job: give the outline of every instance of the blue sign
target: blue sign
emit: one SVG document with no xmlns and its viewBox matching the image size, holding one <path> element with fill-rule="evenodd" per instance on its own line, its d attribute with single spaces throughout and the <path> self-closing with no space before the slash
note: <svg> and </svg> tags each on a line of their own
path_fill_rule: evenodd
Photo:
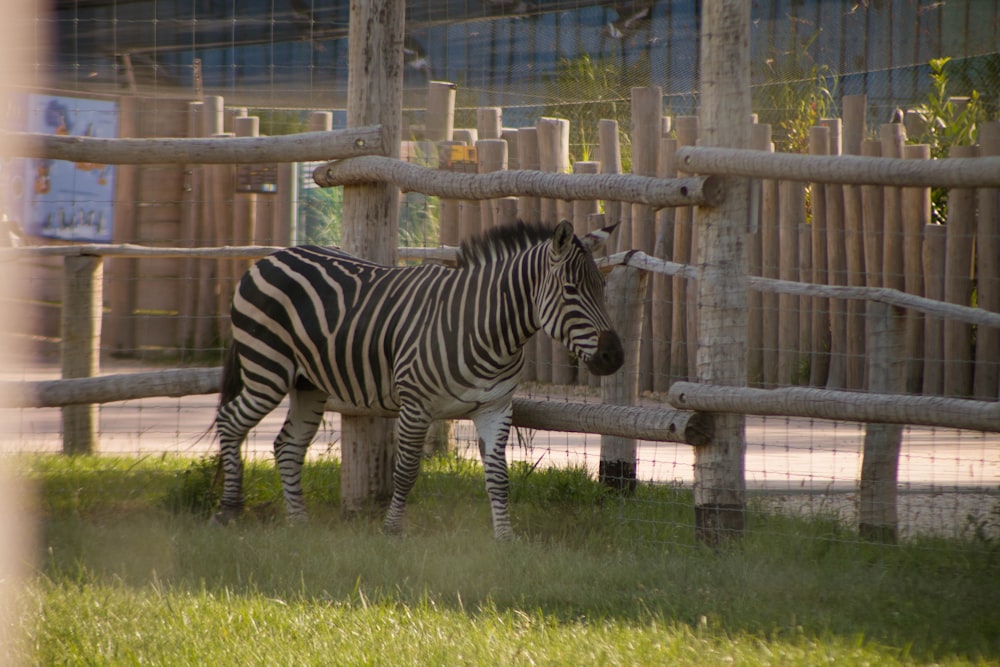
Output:
<svg viewBox="0 0 1000 667">
<path fill-rule="evenodd" d="M 8 193 L 9 216 L 18 220 L 28 235 L 72 241 L 110 242 L 112 238 L 116 167 L 93 163 L 31 158 L 3 165 L 5 185 Z M 33 133 L 110 138 L 118 137 L 118 106 L 116 102 L 54 95 L 30 94 L 25 97 L 26 108 L 19 129 Z"/>
</svg>

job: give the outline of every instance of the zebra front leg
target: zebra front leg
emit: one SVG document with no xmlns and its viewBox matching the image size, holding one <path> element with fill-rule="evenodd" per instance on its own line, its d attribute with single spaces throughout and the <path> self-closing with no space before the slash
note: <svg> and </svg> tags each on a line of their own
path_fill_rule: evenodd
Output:
<svg viewBox="0 0 1000 667">
<path fill-rule="evenodd" d="M 402 523 L 407 497 L 415 482 L 419 473 L 420 462 L 423 454 L 423 447 L 431 421 L 430 417 L 422 411 L 404 408 L 400 414 L 398 424 L 399 441 L 397 454 L 393 472 L 393 492 L 390 504 L 385 518 L 383 530 L 390 535 L 396 535 L 402 532 Z"/>
<path fill-rule="evenodd" d="M 506 459 L 506 449 L 511 423 L 512 409 L 509 403 L 501 409 L 478 414 L 473 417 L 479 440 L 479 446 L 483 459 L 486 489 L 490 501 L 495 538 L 499 540 L 512 540 L 514 536 L 510 521 L 508 506 L 508 475 Z"/>
<path fill-rule="evenodd" d="M 303 497 L 301 476 L 305 455 L 322 421 L 327 397 L 327 393 L 313 389 L 293 389 L 290 393 L 290 407 L 284 424 L 274 443 L 275 457 L 286 505 L 287 517 L 290 522 L 300 522 L 308 518 Z"/>
</svg>

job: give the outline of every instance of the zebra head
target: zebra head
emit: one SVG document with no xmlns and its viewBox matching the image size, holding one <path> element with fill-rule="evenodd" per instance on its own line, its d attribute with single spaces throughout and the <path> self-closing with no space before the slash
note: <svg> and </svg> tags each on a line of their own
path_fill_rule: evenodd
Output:
<svg viewBox="0 0 1000 667">
<path fill-rule="evenodd" d="M 558 340 L 576 355 L 596 375 L 608 375 L 619 369 L 625 360 L 621 340 L 613 328 L 605 308 L 605 282 L 594 261 L 592 254 L 603 246 L 616 225 L 591 233 L 580 239 L 575 236 L 571 224 L 564 220 L 554 230 L 547 258 L 547 268 L 536 302 L 541 328 L 554 339 Z"/>
</svg>

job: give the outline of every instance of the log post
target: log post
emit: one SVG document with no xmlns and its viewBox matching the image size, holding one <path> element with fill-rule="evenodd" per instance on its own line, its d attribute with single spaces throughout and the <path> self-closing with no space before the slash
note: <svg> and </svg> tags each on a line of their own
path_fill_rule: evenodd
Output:
<svg viewBox="0 0 1000 667">
<path fill-rule="evenodd" d="M 610 119 L 601 119 L 598 123 L 600 174 L 622 174 L 620 142 L 617 121 Z M 630 244 L 632 239 L 623 240 L 621 225 L 622 219 L 621 211 L 623 203 L 613 200 L 604 200 L 605 225 L 619 224 L 619 228 L 609 241 L 607 249 L 608 254 L 631 249 Z"/>
<path fill-rule="evenodd" d="M 137 269 L 139 261 L 127 258 L 116 258 L 106 265 L 105 270 L 109 275 L 108 292 L 109 317 L 104 329 L 105 346 L 119 354 L 134 355 L 136 351 L 136 319 L 133 315 L 136 301 Z M 116 168 L 113 237 L 114 243 L 133 242 L 137 239 L 136 220 L 140 168 L 132 165 L 120 165 Z M 119 137 L 134 137 L 137 132 L 136 124 L 138 100 L 133 96 L 127 95 L 119 98 Z"/>
<path fill-rule="evenodd" d="M 688 309 L 690 285 L 690 281 L 678 277 L 673 280 L 673 290 L 671 328 L 672 332 L 670 359 L 671 381 L 686 380 L 694 375 L 694 365 L 691 361 L 692 351 L 696 346 L 696 337 L 691 336 L 694 318 Z M 692 213 L 691 207 L 678 207 L 675 212 L 673 249 L 674 253 L 673 260 L 678 263 L 687 264 L 692 262 L 693 238 Z M 698 116 L 681 116 L 676 119 L 677 147 L 692 146 L 697 142 L 698 126 Z"/>
<path fill-rule="evenodd" d="M 451 141 L 453 137 L 456 88 L 454 83 L 438 81 L 430 81 L 428 85 L 425 115 L 425 139 L 434 142 Z"/>
<path fill-rule="evenodd" d="M 657 176 L 659 142 L 663 122 L 662 101 L 662 89 L 658 86 L 631 88 L 632 158 L 631 170 L 634 175 Z M 652 207 L 642 204 L 632 204 L 631 210 L 632 232 L 632 246 L 652 256 L 655 252 L 656 239 L 655 212 Z M 653 390 L 653 378 L 654 372 L 652 330 L 652 307 L 651 294 L 647 294 L 643 314 L 643 335 L 641 345 L 640 375 L 639 380 L 640 392 Z"/>
<path fill-rule="evenodd" d="M 862 196 L 861 186 L 848 185 L 843 187 L 845 216 L 845 238 L 847 269 L 847 284 L 853 286 L 864 286 L 866 272 L 863 229 Z M 864 303 L 853 300 L 846 303 L 847 313 L 847 385 L 849 389 L 858 390 L 864 386 L 865 331 L 864 316 Z M 865 94 L 843 96 L 843 155 L 860 155 L 867 125 L 867 98 Z"/>
<path fill-rule="evenodd" d="M 476 142 L 478 161 L 478 173 L 483 174 L 498 171 L 503 171 L 507 169 L 508 156 L 507 143 L 504 139 L 481 139 Z M 481 232 L 496 226 L 494 211 L 497 200 L 483 200 L 480 203 Z"/>
<path fill-rule="evenodd" d="M 100 256 L 78 256 L 64 257 L 63 299 L 61 338 L 62 377 L 66 379 L 91 377 L 99 374 L 102 308 L 103 266 Z M 89 454 L 94 452 L 98 441 L 99 406 L 91 404 L 66 406 L 62 410 L 63 436 L 63 453 L 68 454 Z"/>
<path fill-rule="evenodd" d="M 976 232 L 976 268 L 978 304 L 982 309 L 1000 313 L 1000 188 L 982 188 L 977 193 L 979 216 Z M 1000 328 L 979 326 L 976 331 L 976 358 L 973 387 L 975 397 L 987 400 L 996 400 L 1000 394 Z M 982 156 L 1000 156 L 1000 120 L 980 125 L 980 145 Z"/>
<path fill-rule="evenodd" d="M 804 225 L 805 206 L 804 201 L 804 190 L 802 182 L 785 180 L 779 183 L 779 195 L 778 218 L 780 258 L 779 265 L 779 279 L 794 281 L 799 278 L 799 228 Z M 778 298 L 778 354 L 777 384 L 781 386 L 799 383 L 800 373 L 800 360 L 799 337 L 800 313 L 807 299 L 781 293 Z"/>
<path fill-rule="evenodd" d="M 614 269 L 608 279 L 607 289 L 609 314 L 623 343 L 625 358 L 623 369 L 601 379 L 603 403 L 617 405 L 633 405 L 638 401 L 641 340 L 643 325 L 644 302 L 649 283 L 649 273 L 633 267 L 619 266 Z M 633 495 L 636 487 L 636 439 L 604 435 L 601 438 L 601 451 L 599 469 L 599 479 L 601 484 L 616 491 L 621 495 Z"/>
<path fill-rule="evenodd" d="M 179 343 L 182 348 L 191 348 L 194 343 L 194 332 L 197 319 L 198 271 L 205 262 L 190 258 L 180 259 L 181 278 L 178 315 L 179 321 L 178 331 Z M 189 164 L 184 168 L 180 217 L 180 236 L 178 245 L 182 247 L 195 247 L 198 236 L 199 217 L 202 181 L 201 174 L 203 167 Z M 188 109 L 187 136 L 193 138 L 201 135 L 201 115 L 203 104 L 199 102 L 189 102 Z"/>
<path fill-rule="evenodd" d="M 666 392 L 670 385 L 670 341 L 672 337 L 672 312 L 671 303 L 673 291 L 673 278 L 664 274 L 657 273 L 652 276 L 652 320 L 649 335 L 653 341 L 653 391 L 659 393 Z M 673 259 L 673 251 L 675 212 L 673 207 L 666 207 L 657 213 L 657 230 L 655 250 L 655 256 L 664 259 Z M 657 170 L 657 176 L 664 179 L 675 178 L 677 172 L 675 155 L 677 146 L 677 139 L 661 136 Z"/>
<path fill-rule="evenodd" d="M 908 294 L 924 296 L 924 280 L 922 266 L 924 229 L 931 222 L 930 188 L 908 187 L 902 188 L 901 197 L 903 261 L 903 279 L 904 289 Z M 905 356 L 907 360 L 907 378 L 906 391 L 913 393 L 920 393 L 923 387 L 924 315 L 917 311 L 910 311 L 907 315 L 905 342 Z M 930 158 L 930 148 L 927 144 L 905 146 L 903 156 L 907 159 L 918 159 L 925 160 Z"/>
<path fill-rule="evenodd" d="M 923 255 L 924 297 L 938 301 L 944 301 L 946 251 L 946 225 L 930 224 L 924 229 Z M 944 322 L 941 318 L 930 316 L 924 318 L 925 329 L 922 354 L 924 369 L 922 395 L 943 395 L 944 371 Z M 971 352 L 971 339 L 966 355 L 968 360 Z M 968 258 L 971 259 L 971 246 Z M 968 261 L 966 267 L 968 272 Z"/>
<path fill-rule="evenodd" d="M 251 245 L 257 240 L 257 193 L 235 192 L 233 199 L 233 245 L 237 246 L 246 245 Z M 242 116 L 233 119 L 234 134 L 238 137 L 254 137 L 259 136 L 259 118 L 255 116 Z M 246 261 L 233 261 L 231 267 L 233 284 L 233 290 L 252 262 Z"/>
<path fill-rule="evenodd" d="M 402 71 L 405 4 L 403 0 L 351 0 L 349 30 L 348 128 L 377 123 L 382 125 L 388 156 L 398 158 L 400 153 L 402 106 Z M 396 442 L 395 420 L 375 417 L 343 417 L 342 422 L 342 473 L 341 508 L 350 515 L 381 506 L 391 495 L 393 462 Z M 345 186 L 343 206 L 343 246 L 346 251 L 379 263 L 395 265 L 398 236 L 399 194 L 396 186 L 385 183 L 373 183 L 361 186 Z"/>
<path fill-rule="evenodd" d="M 813 386 L 826 386 L 830 370 L 830 308 L 829 299 L 821 297 L 812 297 L 811 302 L 813 339 L 810 348 L 810 373 L 809 384 Z M 828 284 L 828 256 L 826 248 L 827 236 L 826 207 L 826 190 L 822 183 L 812 183 L 811 188 L 812 226 L 812 283 L 823 285 Z M 810 155 L 827 155 L 829 151 L 829 128 L 825 126 L 814 126 L 810 132 Z M 810 300 L 804 297 L 803 304 L 808 304 Z"/>
<path fill-rule="evenodd" d="M 954 188 L 949 191 L 948 199 L 947 220 L 945 227 L 945 251 L 943 300 L 960 305 L 970 306 L 972 293 L 973 242 L 976 230 L 975 201 L 975 190 Z M 943 343 L 944 350 L 943 389 L 944 396 L 972 396 L 973 360 L 973 331 L 971 325 L 955 320 L 948 320 L 944 322 Z M 956 146 L 951 148 L 950 157 L 974 157 L 976 148 L 968 146 Z M 983 225 L 985 220 L 979 219 L 979 225 Z"/>
<path fill-rule="evenodd" d="M 766 179 L 761 182 L 760 218 L 759 227 L 761 250 L 761 277 L 779 279 L 780 255 L 778 217 L 779 193 L 779 182 L 772 179 Z M 762 315 L 761 332 L 761 369 L 760 382 L 765 387 L 773 387 L 777 385 L 778 352 L 778 294 L 771 292 L 760 293 Z M 755 148 L 773 154 L 772 127 L 767 124 L 758 124 L 754 133 L 758 136 L 755 144 Z"/>
<path fill-rule="evenodd" d="M 522 127 L 517 129 L 517 136 L 519 169 L 528 170 L 539 170 L 540 166 L 539 157 L 539 145 L 536 127 Z M 524 364 L 521 378 L 525 381 L 534 381 L 538 379 L 537 364 L 537 354 L 543 334 L 536 334 L 524 345 Z M 518 218 L 524 222 L 531 224 L 538 224 L 541 219 L 540 198 L 532 196 L 522 196 L 518 198 L 517 208 Z"/>
<path fill-rule="evenodd" d="M 696 208 L 697 262 L 698 377 L 701 382 L 726 386 L 746 386 L 747 275 L 746 228 L 749 217 L 749 184 L 745 179 L 727 178 L 725 200 L 717 208 L 702 207 Z M 750 82 L 749 53 L 750 4 L 739 0 L 718 0 L 705 3 L 701 33 L 701 75 L 700 144 L 714 147 L 749 148 Z M 741 536 L 745 529 L 745 415 L 716 415 L 715 432 L 710 444 L 695 448 L 694 475 L 694 502 L 697 540 L 710 545 L 721 545 Z"/>
<path fill-rule="evenodd" d="M 845 238 L 845 219 L 843 184 L 824 184 L 827 231 L 823 242 L 826 247 L 828 272 L 828 285 L 847 285 L 847 266 Z M 832 298 L 829 302 L 830 324 L 830 369 L 826 386 L 831 389 L 841 389 L 847 387 L 847 320 L 846 303 L 842 300 Z M 841 134 L 842 128 L 840 119 L 824 119 L 820 122 L 830 130 L 829 137 L 828 154 L 832 156 L 840 156 L 842 143 Z"/>
<path fill-rule="evenodd" d="M 576 200 L 572 202 L 573 208 L 572 220 L 575 234 L 580 238 L 593 230 L 589 226 L 592 219 L 598 212 L 598 200 Z M 593 161 L 576 161 L 573 165 L 573 174 L 598 174 L 600 166 L 599 162 Z M 589 372 L 584 364 L 578 364 L 577 373 L 577 383 L 584 386 L 589 384 L 591 380 Z"/>
<path fill-rule="evenodd" d="M 868 423 L 865 432 L 859 496 L 859 535 L 866 540 L 894 542 L 898 535 L 897 495 L 898 462 L 902 436 L 902 427 L 896 424 Z M 868 346 L 870 356 L 869 391 L 877 393 L 901 393 L 905 386 L 905 360 L 900 357 L 904 335 L 904 315 L 894 307 L 878 302 L 868 302 L 869 331 Z"/>
</svg>

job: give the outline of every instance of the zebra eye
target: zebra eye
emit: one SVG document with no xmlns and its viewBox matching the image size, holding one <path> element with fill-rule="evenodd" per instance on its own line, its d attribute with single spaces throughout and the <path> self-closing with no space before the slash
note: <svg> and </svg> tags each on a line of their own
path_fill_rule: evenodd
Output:
<svg viewBox="0 0 1000 667">
<path fill-rule="evenodd" d="M 574 284 L 570 283 L 565 283 L 563 286 L 563 290 L 566 295 L 571 296 L 577 296 L 579 293 L 578 287 Z"/>
</svg>

